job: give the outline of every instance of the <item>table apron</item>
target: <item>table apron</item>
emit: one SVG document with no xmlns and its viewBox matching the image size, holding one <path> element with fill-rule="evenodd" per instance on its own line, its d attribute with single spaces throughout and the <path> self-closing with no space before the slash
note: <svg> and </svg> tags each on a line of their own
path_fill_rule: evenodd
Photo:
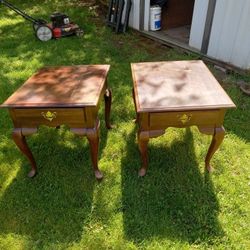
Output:
<svg viewBox="0 0 250 250">
<path fill-rule="evenodd" d="M 194 125 L 199 126 L 212 126 L 214 127 L 223 125 L 224 115 L 225 114 L 224 110 L 209 110 L 207 111 L 187 111 L 173 112 L 169 112 L 149 113 L 149 128 L 150 130 L 155 129 L 159 129 L 167 127 L 185 127 Z"/>
<path fill-rule="evenodd" d="M 10 109 L 10 113 L 15 127 L 20 127 L 31 128 L 36 127 L 40 125 L 45 125 L 50 127 L 54 127 L 65 124 L 71 127 L 78 128 L 86 127 L 86 116 L 84 108 L 37 108 L 27 109 L 18 108 L 14 109 Z"/>
</svg>

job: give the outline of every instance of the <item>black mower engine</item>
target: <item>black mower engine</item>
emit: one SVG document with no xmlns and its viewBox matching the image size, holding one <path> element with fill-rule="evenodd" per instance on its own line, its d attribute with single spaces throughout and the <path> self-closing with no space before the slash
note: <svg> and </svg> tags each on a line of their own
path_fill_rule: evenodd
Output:
<svg viewBox="0 0 250 250">
<path fill-rule="evenodd" d="M 69 16 L 68 16 L 65 14 L 56 12 L 51 15 L 51 19 L 53 28 L 60 28 L 64 26 L 69 24 L 70 23 Z"/>
<path fill-rule="evenodd" d="M 0 0 L 0 3 L 8 7 L 27 20 L 33 23 L 33 28 L 35 33 L 37 37 L 40 41 L 48 41 L 53 38 L 58 39 L 62 37 L 71 36 L 71 35 L 82 36 L 84 32 L 83 31 L 78 25 L 72 22 L 71 23 L 69 18 L 70 17 L 65 14 L 56 12 L 51 15 L 51 24 L 46 21 L 41 19 L 36 19 L 30 16 L 9 2 L 5 0 Z"/>
</svg>

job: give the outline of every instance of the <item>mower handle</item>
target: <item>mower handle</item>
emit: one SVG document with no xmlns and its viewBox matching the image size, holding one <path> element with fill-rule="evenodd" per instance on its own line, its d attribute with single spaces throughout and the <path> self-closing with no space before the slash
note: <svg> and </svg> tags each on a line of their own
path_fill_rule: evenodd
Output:
<svg viewBox="0 0 250 250">
<path fill-rule="evenodd" d="M 36 19 L 30 16 L 21 10 L 16 7 L 12 4 L 5 0 L 0 0 L 0 3 L 4 4 L 6 6 L 15 12 L 20 15 L 27 20 L 35 24 L 39 24 L 40 23 L 39 20 Z"/>
</svg>

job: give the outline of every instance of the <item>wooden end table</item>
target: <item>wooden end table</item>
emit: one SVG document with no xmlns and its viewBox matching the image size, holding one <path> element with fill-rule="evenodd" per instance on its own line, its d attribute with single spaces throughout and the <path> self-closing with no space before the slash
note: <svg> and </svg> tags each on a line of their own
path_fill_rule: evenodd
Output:
<svg viewBox="0 0 250 250">
<path fill-rule="evenodd" d="M 98 117 L 98 111 L 101 98 L 104 96 L 105 102 L 105 119 L 107 128 L 111 128 L 109 118 L 110 118 L 111 100 L 112 98 L 111 91 L 107 86 L 107 76 L 110 65 L 80 65 L 78 66 L 46 67 L 42 69 L 30 78 L 11 96 L 0 106 L 8 108 L 14 125 L 12 136 L 16 144 L 23 154 L 27 157 L 31 164 L 31 170 L 28 176 L 31 177 L 35 176 L 37 169 L 36 163 L 32 154 L 26 142 L 25 137 L 37 132 L 39 125 L 45 125 L 51 127 L 58 127 L 63 124 L 68 125 L 73 133 L 80 136 L 86 136 L 90 144 L 92 163 L 96 179 L 102 179 L 103 175 L 98 168 L 99 128 L 100 124 Z"/>
<path fill-rule="evenodd" d="M 202 61 L 195 61 L 177 61 L 163 62 L 133 63 L 131 64 L 133 79 L 133 94 L 139 127 L 138 134 L 138 140 L 139 148 L 142 160 L 142 166 L 138 174 L 143 177 L 146 173 L 148 165 L 148 155 L 147 151 L 148 143 L 150 138 L 157 137 L 165 133 L 165 129 L 169 127 L 174 127 L 181 128 L 188 127 L 193 125 L 197 126 L 200 132 L 214 136 L 205 159 L 205 165 L 208 171 L 211 171 L 210 161 L 213 155 L 219 147 L 224 137 L 225 131 L 223 127 L 223 122 L 225 113 L 228 108 L 234 108 L 235 105 Z"/>
</svg>

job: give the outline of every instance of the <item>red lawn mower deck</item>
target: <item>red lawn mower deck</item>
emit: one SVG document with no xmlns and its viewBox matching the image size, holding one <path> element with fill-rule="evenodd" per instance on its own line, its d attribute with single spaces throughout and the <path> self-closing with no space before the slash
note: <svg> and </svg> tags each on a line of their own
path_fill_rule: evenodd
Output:
<svg viewBox="0 0 250 250">
<path fill-rule="evenodd" d="M 17 13 L 23 17 L 27 20 L 33 23 L 33 27 L 36 37 L 41 41 L 48 41 L 52 39 L 52 38 L 59 39 L 59 38 L 73 35 L 82 36 L 84 32 L 83 31 L 78 25 L 72 22 L 71 23 L 69 18 L 70 17 L 65 14 L 57 12 L 51 15 L 51 24 L 46 21 L 41 19 L 35 19 L 19 9 L 10 3 L 4 0 L 0 0 L 0 2 Z"/>
</svg>

